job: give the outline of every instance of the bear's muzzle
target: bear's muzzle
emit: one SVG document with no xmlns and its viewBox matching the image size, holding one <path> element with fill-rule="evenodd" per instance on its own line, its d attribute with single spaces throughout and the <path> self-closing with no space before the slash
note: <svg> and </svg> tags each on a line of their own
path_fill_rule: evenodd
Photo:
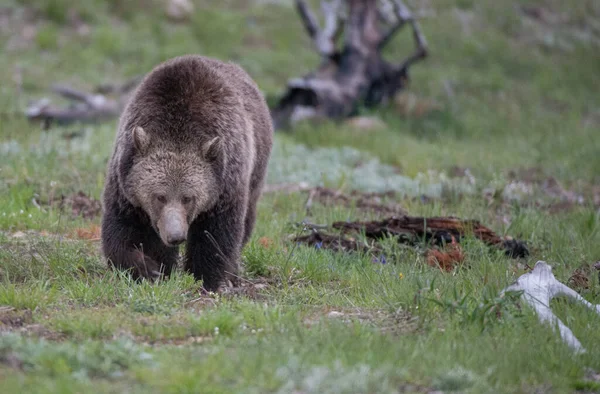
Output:
<svg viewBox="0 0 600 394">
<path fill-rule="evenodd" d="M 159 219 L 157 224 L 159 232 L 159 235 L 164 244 L 168 246 L 176 246 L 184 242 L 187 239 L 188 225 L 183 207 L 165 207 L 162 214 Z"/>
</svg>

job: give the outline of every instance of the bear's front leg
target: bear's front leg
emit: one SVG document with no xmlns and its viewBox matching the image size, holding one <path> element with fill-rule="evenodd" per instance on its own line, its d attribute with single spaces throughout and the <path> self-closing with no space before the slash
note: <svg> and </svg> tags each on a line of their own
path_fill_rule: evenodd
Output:
<svg viewBox="0 0 600 394">
<path fill-rule="evenodd" d="M 199 216 L 190 227 L 188 235 L 185 265 L 186 271 L 192 273 L 197 280 L 202 280 L 204 288 L 209 291 L 217 291 L 220 285 L 229 277 L 233 280 L 237 277 L 244 232 L 246 204 L 231 205 L 218 212 L 208 212 Z"/>
<path fill-rule="evenodd" d="M 151 226 L 141 223 L 139 218 L 134 214 L 126 214 L 109 210 L 103 215 L 102 226 L 102 248 L 104 255 L 112 266 L 118 269 L 128 271 L 134 279 L 144 278 L 153 280 L 163 275 L 168 277 L 177 261 L 178 249 L 165 246 Z"/>
</svg>

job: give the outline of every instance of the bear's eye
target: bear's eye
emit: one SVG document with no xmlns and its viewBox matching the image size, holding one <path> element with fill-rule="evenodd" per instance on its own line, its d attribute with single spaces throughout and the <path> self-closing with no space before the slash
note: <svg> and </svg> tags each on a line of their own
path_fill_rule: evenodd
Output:
<svg viewBox="0 0 600 394">
<path fill-rule="evenodd" d="M 165 195 L 156 195 L 155 197 L 158 202 L 162 204 L 165 204 L 167 201 L 167 199 Z"/>
<path fill-rule="evenodd" d="M 182 199 L 182 204 L 186 205 L 191 203 L 192 201 L 192 197 L 184 196 Z"/>
</svg>

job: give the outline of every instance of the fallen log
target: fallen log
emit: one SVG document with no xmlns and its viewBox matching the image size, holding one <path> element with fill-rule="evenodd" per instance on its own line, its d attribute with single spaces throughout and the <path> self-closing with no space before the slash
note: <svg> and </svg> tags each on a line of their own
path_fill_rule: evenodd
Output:
<svg viewBox="0 0 600 394">
<path fill-rule="evenodd" d="M 453 217 L 423 217 L 402 216 L 389 218 L 381 221 L 361 222 L 333 222 L 332 227 L 343 232 L 363 232 L 367 237 L 377 239 L 386 236 L 397 236 L 401 239 L 412 241 L 422 240 L 426 242 L 432 242 L 436 245 L 448 244 L 454 242 L 460 242 L 462 237 L 471 234 L 476 238 L 491 246 L 503 249 L 509 257 L 525 257 L 529 253 L 525 243 L 509 237 L 501 237 L 478 221 L 474 220 L 464 220 Z"/>
<path fill-rule="evenodd" d="M 502 237 L 476 220 L 464 220 L 452 217 L 433 217 L 429 218 L 408 216 L 391 217 L 380 221 L 354 222 L 335 222 L 331 225 L 331 229 L 338 230 L 340 234 L 331 234 L 323 231 L 323 227 L 305 226 L 311 230 L 311 234 L 294 237 L 294 241 L 337 251 L 382 252 L 377 242 L 361 242 L 357 236 L 363 234 L 368 240 L 377 241 L 391 236 L 396 238 L 398 242 L 414 245 L 419 243 L 423 243 L 433 246 L 442 246 L 460 243 L 464 237 L 471 235 L 483 242 L 487 245 L 504 251 L 506 255 L 512 258 L 526 257 L 530 254 L 525 242 L 508 237 Z"/>
<path fill-rule="evenodd" d="M 127 81 L 123 85 L 107 84 L 98 86 L 93 93 L 86 92 L 64 85 L 52 85 L 52 91 L 70 101 L 70 105 L 63 107 L 52 105 L 49 99 L 45 98 L 31 103 L 25 111 L 26 117 L 31 120 L 41 121 L 46 129 L 55 123 L 62 125 L 77 122 L 89 123 L 110 120 L 118 117 L 124 108 L 129 96 L 141 81 L 141 77 L 137 76 Z"/>
</svg>

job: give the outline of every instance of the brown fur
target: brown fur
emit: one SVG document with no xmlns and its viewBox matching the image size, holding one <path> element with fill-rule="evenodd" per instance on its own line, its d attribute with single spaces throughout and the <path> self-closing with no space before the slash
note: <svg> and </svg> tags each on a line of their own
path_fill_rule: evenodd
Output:
<svg viewBox="0 0 600 394">
<path fill-rule="evenodd" d="M 158 66 L 148 74 L 137 89 L 121 117 L 112 156 L 108 165 L 103 199 L 102 246 L 105 256 L 114 267 L 130 271 L 135 278 L 155 278 L 159 272 L 169 275 L 176 262 L 178 249 L 170 242 L 177 243 L 186 238 L 187 243 L 184 267 L 198 279 L 202 279 L 206 289 L 215 291 L 226 277 L 226 273 L 237 274 L 241 249 L 251 235 L 255 222 L 257 201 L 260 195 L 271 150 L 273 129 L 268 107 L 254 82 L 239 66 L 200 56 L 184 56 L 172 59 Z"/>
</svg>

